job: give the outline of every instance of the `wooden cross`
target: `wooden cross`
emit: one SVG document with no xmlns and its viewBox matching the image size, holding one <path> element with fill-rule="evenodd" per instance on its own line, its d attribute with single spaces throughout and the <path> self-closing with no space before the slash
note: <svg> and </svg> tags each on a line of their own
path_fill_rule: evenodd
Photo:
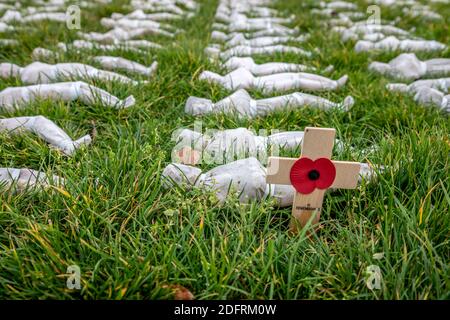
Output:
<svg viewBox="0 0 450 320">
<path fill-rule="evenodd" d="M 319 221 L 325 192 L 327 188 L 355 189 L 357 186 L 360 168 L 360 163 L 341 161 L 330 161 L 331 157 L 336 133 L 335 129 L 329 128 L 320 128 L 306 127 L 302 143 L 301 155 L 299 159 L 282 157 L 269 157 L 268 162 L 267 175 L 266 182 L 272 184 L 293 185 L 297 192 L 294 197 L 292 212 L 294 218 L 291 227 L 295 231 L 299 222 L 302 228 L 312 219 L 311 223 L 315 224 Z"/>
</svg>

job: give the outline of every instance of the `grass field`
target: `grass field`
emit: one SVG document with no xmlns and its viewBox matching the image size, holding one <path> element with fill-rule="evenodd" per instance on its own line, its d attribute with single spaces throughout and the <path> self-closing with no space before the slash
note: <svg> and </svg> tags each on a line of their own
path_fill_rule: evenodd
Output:
<svg viewBox="0 0 450 320">
<path fill-rule="evenodd" d="M 198 74 L 204 70 L 220 71 L 219 67 L 208 61 L 202 51 L 208 43 L 217 1 L 198 0 L 201 6 L 195 18 L 175 23 L 186 30 L 173 41 L 162 38 L 146 38 L 165 45 L 166 49 L 141 55 L 130 52 L 112 52 L 147 65 L 155 59 L 160 63 L 157 76 L 148 83 L 132 87 L 115 83 L 94 83 L 121 98 L 133 93 L 138 103 L 130 109 L 117 110 L 77 103 L 55 103 L 43 101 L 21 111 L 11 112 L 0 111 L 0 117 L 43 115 L 54 121 L 75 138 L 96 129 L 94 144 L 80 151 L 72 158 L 64 157 L 33 136 L 15 137 L 0 134 L 0 167 L 27 167 L 60 175 L 68 180 L 66 188 L 20 194 L 0 192 L 0 298 L 27 299 L 165 299 L 174 297 L 169 285 L 180 285 L 189 289 L 197 299 L 450 299 L 449 232 L 450 182 L 449 178 L 450 124 L 448 116 L 436 109 L 419 106 L 410 98 L 387 92 L 384 87 L 388 80 L 368 72 L 366 67 L 371 60 L 388 61 L 398 54 L 355 54 L 352 43 L 342 43 L 300 4 L 309 1 L 285 0 L 276 2 L 277 9 L 296 16 L 296 26 L 313 35 L 304 48 L 320 48 L 320 53 L 309 60 L 286 54 L 273 57 L 256 57 L 258 62 L 274 60 L 309 64 L 322 68 L 331 64 L 335 66 L 331 79 L 348 73 L 350 80 L 342 91 L 320 94 L 336 102 L 351 94 L 357 102 L 350 112 L 301 109 L 252 120 L 241 120 L 221 115 L 202 118 L 204 128 L 229 129 L 241 126 L 256 129 L 302 130 L 306 126 L 335 127 L 339 138 L 353 146 L 333 158 L 382 164 L 388 167 L 375 184 L 363 184 L 358 190 L 338 191 L 326 195 L 320 229 L 311 240 L 303 232 L 294 236 L 287 233 L 291 208 L 277 209 L 271 201 L 242 205 L 233 197 L 220 207 L 214 196 L 200 191 L 164 190 L 160 180 L 161 171 L 171 160 L 171 133 L 177 128 L 193 128 L 195 118 L 184 114 L 184 102 L 191 95 L 218 100 L 231 92 L 197 81 Z M 33 24 L 30 30 L 4 35 L 21 41 L 20 47 L 0 48 L 0 60 L 24 65 L 31 62 L 31 51 L 38 46 L 54 49 L 59 41 L 68 42 L 77 38 L 75 30 L 67 30 L 62 23 Z M 400 15 L 398 26 L 407 29 L 416 27 L 416 35 L 450 44 L 450 8 L 435 4 L 436 11 L 445 16 L 445 21 L 432 23 L 404 17 L 399 9 L 383 8 L 380 17 L 389 21 Z M 114 12 L 124 12 L 122 0 L 82 12 L 82 31 L 104 31 L 97 20 Z M 81 291 L 66 288 L 67 267 L 76 264 L 81 268 Z M 366 267 L 378 265 L 382 276 L 381 289 L 370 290 L 366 284 Z M 60 61 L 89 62 L 90 51 L 80 55 L 69 51 Z M 21 85 L 19 80 L 1 80 L 0 89 Z M 368 153 L 361 152 L 374 145 L 379 147 Z M 449 49 L 441 57 L 450 58 Z M 438 57 L 419 54 L 419 58 Z M 368 6 L 360 2 L 362 11 Z"/>
</svg>

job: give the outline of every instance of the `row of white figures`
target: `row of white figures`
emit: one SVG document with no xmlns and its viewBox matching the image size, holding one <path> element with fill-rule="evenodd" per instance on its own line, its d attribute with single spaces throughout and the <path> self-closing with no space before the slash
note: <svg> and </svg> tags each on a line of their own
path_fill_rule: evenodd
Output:
<svg viewBox="0 0 450 320">
<path fill-rule="evenodd" d="M 417 1 L 413 0 L 375 0 L 370 2 L 378 5 L 390 7 L 395 7 L 402 8 L 402 12 L 407 16 L 414 18 L 417 18 L 434 21 L 439 21 L 444 18 L 438 13 L 432 10 L 429 5 L 425 5 Z M 444 3 L 449 4 L 448 0 L 430 0 L 429 3 Z"/>
<path fill-rule="evenodd" d="M 22 7 L 19 2 L 15 2 L 20 5 L 12 6 L 3 5 L 3 8 L 0 5 L 0 10 L 3 9 L 7 9 L 0 18 L 1 22 L 18 24 L 35 23 L 43 21 L 48 21 L 64 23 L 70 19 L 70 12 L 67 12 L 67 8 L 72 4 L 68 1 L 59 1 L 57 2 L 50 2 L 34 3 L 34 5 Z M 89 8 L 101 4 L 106 4 L 111 1 L 80 1 L 75 4 L 81 8 Z"/>
<path fill-rule="evenodd" d="M 230 194 L 238 195 L 241 202 L 246 203 L 250 201 L 259 201 L 269 198 L 274 198 L 278 206 L 282 207 L 291 206 L 293 202 L 295 191 L 294 187 L 290 185 L 266 184 L 266 169 L 255 157 L 250 157 L 222 165 L 204 173 L 198 167 L 174 163 L 169 164 L 164 170 L 162 174 L 163 183 L 166 188 L 172 188 L 176 185 L 186 190 L 193 188 L 197 188 L 214 192 L 221 203 L 225 201 Z M 376 175 L 376 171 L 366 163 L 360 163 L 360 181 L 365 180 L 371 181 Z"/>
<path fill-rule="evenodd" d="M 331 29 L 340 34 L 343 41 L 347 41 L 352 40 L 357 41 L 354 48 L 356 52 L 384 51 L 421 52 L 443 51 L 448 47 L 444 44 L 433 40 L 427 40 L 415 37 L 407 31 L 389 24 L 384 24 L 379 21 L 370 22 L 363 15 L 357 20 L 358 14 L 365 14 L 363 12 L 353 11 L 346 13 L 339 11 L 346 10 L 359 10 L 355 4 L 342 1 L 335 1 L 323 5 L 324 9 L 314 11 L 315 13 L 330 17 L 334 17 L 337 13 L 338 18 L 332 18 L 332 24 L 336 26 Z M 416 6 L 415 14 L 419 14 L 420 8 Z M 427 10 L 426 6 L 420 9 Z"/>
<path fill-rule="evenodd" d="M 135 104 L 134 96 L 122 100 L 101 89 L 81 81 L 73 82 L 58 82 L 62 79 L 80 78 L 85 79 L 98 78 L 110 81 L 117 81 L 129 84 L 137 84 L 138 82 L 119 74 L 95 68 L 89 65 L 77 63 L 63 63 L 52 65 L 39 62 L 35 62 L 23 68 L 13 64 L 5 63 L 0 64 L 0 74 L 2 78 L 16 77 L 26 84 L 38 84 L 30 86 L 7 88 L 0 92 L 0 109 L 12 110 L 16 108 L 23 108 L 37 100 L 51 99 L 56 102 L 60 101 L 67 102 L 79 100 L 87 104 L 99 104 L 114 108 L 126 108 Z M 43 116 L 31 116 L 0 119 L 0 132 L 15 135 L 31 132 L 47 142 L 50 146 L 71 157 L 78 148 L 90 144 L 92 140 L 91 135 L 86 135 L 76 140 L 72 140 L 68 134 L 53 122 Z M 45 173 L 28 169 L 0 168 L 0 184 L 8 186 L 14 185 L 15 190 L 23 190 L 28 187 L 46 187 L 52 184 L 62 184 L 64 180 L 56 176 L 50 179 Z M 43 3 L 44 7 L 25 8 L 21 11 L 13 10 L 7 11 L 0 20 L 10 22 L 25 22 L 45 20 L 66 21 L 65 14 L 56 12 L 65 5 L 65 1 L 56 1 L 54 7 L 49 3 Z M 120 70 L 150 77 L 155 74 L 157 67 L 156 60 L 149 68 L 140 64 L 120 57 L 102 56 L 96 56 L 91 59 L 106 70 Z M 37 47 L 33 52 L 33 58 L 58 58 L 58 54 L 49 50 Z M 1 21 L 0 26 L 0 32 L 13 30 L 13 28 Z M 145 43 L 141 41 L 140 47 L 153 47 L 152 42 Z M 12 44 L 13 40 L 4 40 L 3 45 Z M 105 3 L 110 0 L 100 0 Z"/>
<path fill-rule="evenodd" d="M 257 54 L 271 54 L 281 52 L 289 52 L 308 57 L 313 53 L 297 47 L 284 45 L 289 42 L 302 42 L 306 40 L 308 36 L 298 36 L 298 29 L 293 29 L 284 25 L 294 22 L 292 17 L 284 18 L 274 16 L 278 11 L 265 7 L 256 6 L 259 2 L 252 3 L 252 6 L 236 4 L 236 2 L 224 0 L 220 2 L 216 12 L 215 18 L 216 22 L 212 26 L 213 30 L 211 39 L 218 42 L 211 45 L 204 50 L 213 60 L 218 58 L 226 60 L 234 56 L 249 56 Z"/>
<path fill-rule="evenodd" d="M 215 103 L 208 99 L 192 96 L 187 99 L 185 106 L 185 112 L 195 116 L 201 116 L 211 114 L 223 114 L 234 115 L 240 118 L 249 118 L 264 117 L 271 113 L 281 111 L 287 111 L 303 107 L 316 108 L 324 110 L 331 109 L 338 109 L 343 111 L 347 111 L 354 105 L 354 99 L 350 96 L 346 97 L 341 103 L 335 103 L 324 98 L 305 93 L 297 92 L 286 95 L 256 100 L 251 97 L 246 90 L 240 89 L 233 93 L 229 96 Z"/>
<path fill-rule="evenodd" d="M 131 7 L 138 7 L 129 14 L 113 13 L 110 18 L 102 18 L 99 23 L 105 27 L 110 28 L 110 30 L 104 33 L 93 32 L 87 33 L 79 32 L 78 35 L 84 40 L 96 42 L 103 44 L 118 44 L 146 35 L 158 35 L 173 38 L 178 33 L 183 32 L 183 30 L 177 29 L 170 24 L 161 21 L 172 20 L 179 20 L 194 17 L 194 12 L 189 10 L 194 10 L 198 7 L 194 1 L 180 3 L 175 1 L 148 1 L 146 2 L 132 2 Z M 152 13 L 146 13 L 142 8 L 142 4 L 147 4 L 157 5 L 157 8 L 146 8 L 146 11 L 155 11 Z M 167 8 L 179 8 L 176 13 L 172 12 Z M 185 8 L 183 9 L 178 6 L 180 4 Z M 159 48 L 155 44 L 154 48 Z"/>
</svg>

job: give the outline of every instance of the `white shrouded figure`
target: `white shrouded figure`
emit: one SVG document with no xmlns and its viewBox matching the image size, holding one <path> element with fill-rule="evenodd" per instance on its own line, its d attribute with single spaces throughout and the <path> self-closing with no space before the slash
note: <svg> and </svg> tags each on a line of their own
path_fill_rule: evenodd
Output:
<svg viewBox="0 0 450 320">
<path fill-rule="evenodd" d="M 295 21 L 292 16 L 288 18 L 268 16 L 270 17 L 254 17 L 250 18 L 243 13 L 239 13 L 233 12 L 228 17 L 221 15 L 221 22 L 228 24 L 233 27 L 239 28 L 242 30 L 248 30 L 263 29 L 265 26 L 273 24 L 280 24 L 280 25 L 293 23 Z"/>
<path fill-rule="evenodd" d="M 145 40 L 133 40 L 123 41 L 113 44 L 102 44 L 95 42 L 84 40 L 76 40 L 69 44 L 63 43 L 61 42 L 56 45 L 61 50 L 65 52 L 72 50 L 78 51 L 85 50 L 101 50 L 105 51 L 124 50 L 131 51 L 143 54 L 146 52 L 141 49 L 158 49 L 162 48 L 161 46 L 152 42 Z"/>
<path fill-rule="evenodd" d="M 389 25 L 377 24 L 367 24 L 364 20 L 364 23 L 357 23 L 348 28 L 335 28 L 332 30 L 338 31 L 341 35 L 343 41 L 356 40 L 362 39 L 365 36 L 372 35 L 376 35 L 382 39 L 388 36 L 406 37 L 410 36 L 409 32 L 394 26 Z"/>
<path fill-rule="evenodd" d="M 285 44 L 289 42 L 303 42 L 309 37 L 305 35 L 296 37 L 288 36 L 269 36 L 252 38 L 248 39 L 242 34 L 237 34 L 229 40 L 225 42 L 225 48 L 231 48 L 237 46 L 261 47 L 270 46 L 281 44 Z"/>
<path fill-rule="evenodd" d="M 446 45 L 437 41 L 431 40 L 412 40 L 408 39 L 404 40 L 400 40 L 394 36 L 390 36 L 378 42 L 374 42 L 363 40 L 359 40 L 355 45 L 355 51 L 358 52 L 381 51 L 390 52 L 398 50 L 404 52 L 425 52 L 444 51 L 447 47 Z"/>
<path fill-rule="evenodd" d="M 97 79 L 109 81 L 117 81 L 123 83 L 137 85 L 139 82 L 117 73 L 98 69 L 92 66 L 80 63 L 68 63 L 48 64 L 37 61 L 30 64 L 24 67 L 22 67 L 9 63 L 0 63 L 0 77 L 3 78 L 18 77 L 24 84 L 41 84 L 57 82 L 63 80 L 70 80 L 74 78 L 83 79 Z"/>
<path fill-rule="evenodd" d="M 195 14 L 191 12 L 184 15 L 176 14 L 169 12 L 146 13 L 141 9 L 137 9 L 130 13 L 125 15 L 118 13 L 113 13 L 111 16 L 112 19 L 116 20 L 124 18 L 128 19 L 143 20 L 164 21 L 179 20 L 187 18 L 187 19 L 192 18 Z"/>
<path fill-rule="evenodd" d="M 0 187 L 7 188 L 14 188 L 14 190 L 18 192 L 22 192 L 26 190 L 37 189 L 45 189 L 53 185 L 59 186 L 64 185 L 65 182 L 63 178 L 55 175 L 50 176 L 43 172 L 25 168 L 20 169 L 16 168 L 0 168 Z"/>
<path fill-rule="evenodd" d="M 108 44 L 115 44 L 125 41 L 133 39 L 139 37 L 150 34 L 155 35 L 161 35 L 173 38 L 175 34 L 162 30 L 158 29 L 142 28 L 138 28 L 130 30 L 125 30 L 117 27 L 110 30 L 104 33 L 92 32 L 87 33 L 79 32 L 76 34 L 80 37 L 88 41 L 93 41 Z"/>
<path fill-rule="evenodd" d="M 230 33 L 237 32 L 250 32 L 255 34 L 255 38 L 257 36 L 256 34 L 261 32 L 265 32 L 270 31 L 268 32 L 276 33 L 281 36 L 291 35 L 295 35 L 299 33 L 299 28 L 295 27 L 296 28 L 291 28 L 278 24 L 273 23 L 269 23 L 263 24 L 257 27 L 253 27 L 244 25 L 235 25 L 231 24 L 229 25 L 218 23 L 213 23 L 212 28 L 214 30 Z"/>
<path fill-rule="evenodd" d="M 389 91 L 407 94 L 413 96 L 416 102 L 425 106 L 430 105 L 435 106 L 441 109 L 445 112 L 450 112 L 450 78 L 441 78 L 437 79 L 418 80 L 408 85 L 400 83 L 396 83 L 388 84 L 386 87 Z"/>
<path fill-rule="evenodd" d="M 203 71 L 198 79 L 207 81 L 211 83 L 217 84 L 229 90 L 248 89 L 254 89 L 259 90 L 266 94 L 269 94 L 278 91 L 286 91 L 295 89 L 299 89 L 315 91 L 334 91 L 344 86 L 348 80 L 348 76 L 346 75 L 337 80 L 332 80 L 325 77 L 309 73 L 281 73 L 259 77 L 255 77 L 251 72 L 244 68 L 240 68 L 231 72 L 224 76 L 218 74 L 210 71 Z"/>
<path fill-rule="evenodd" d="M 309 67 L 305 65 L 299 64 L 279 62 L 273 62 L 261 64 L 256 64 L 252 57 L 232 57 L 226 61 L 223 66 L 226 70 L 230 72 L 239 68 L 244 68 L 251 72 L 254 76 L 260 76 L 273 74 L 287 72 L 314 71 L 317 69 L 314 67 Z"/>
<path fill-rule="evenodd" d="M 232 57 L 237 56 L 267 55 L 270 55 L 278 53 L 291 53 L 308 58 L 312 56 L 312 53 L 303 49 L 291 46 L 281 45 L 254 47 L 242 45 L 239 45 L 226 50 L 222 52 L 220 49 L 212 46 L 205 48 L 205 52 L 213 59 L 219 58 L 223 60 L 227 60 Z"/>
<path fill-rule="evenodd" d="M 134 96 L 130 96 L 122 100 L 101 89 L 80 81 L 75 82 L 65 82 L 50 84 L 44 84 L 19 87 L 8 87 L 0 92 L 0 109 L 12 110 L 24 108 L 29 104 L 40 99 L 50 99 L 54 101 L 62 101 L 69 102 L 79 100 L 86 104 L 94 104 L 98 102 L 105 106 L 118 109 L 132 107 L 135 103 Z"/>
<path fill-rule="evenodd" d="M 122 57 L 101 55 L 103 56 L 95 56 L 90 59 L 99 64 L 103 69 L 113 71 L 124 71 L 141 75 L 148 77 L 152 76 L 157 72 L 158 64 L 156 60 L 148 67 L 134 61 L 126 59 Z M 38 47 L 33 50 L 32 55 L 33 60 L 50 59 L 59 59 L 59 53 L 52 51 L 48 49 Z"/>
<path fill-rule="evenodd" d="M 201 161 L 200 157 L 206 161 L 210 160 L 215 163 L 223 163 L 223 159 L 229 159 L 244 158 L 249 156 L 266 155 L 268 148 L 273 147 L 281 148 L 285 150 L 295 150 L 300 148 L 304 134 L 303 131 L 292 131 L 275 133 L 268 136 L 260 136 L 248 129 L 244 128 L 238 128 L 221 131 L 219 130 L 209 130 L 204 134 L 188 129 L 176 130 L 173 134 L 172 138 L 178 143 L 174 150 L 173 157 L 179 156 L 181 163 L 193 165 L 197 164 Z M 184 152 L 196 153 L 194 157 L 190 157 L 187 161 L 183 156 Z"/>
<path fill-rule="evenodd" d="M 121 57 L 107 56 L 96 56 L 91 59 L 100 64 L 104 69 L 111 70 L 121 70 L 138 74 L 149 77 L 153 76 L 156 72 L 158 67 L 158 62 L 154 61 L 149 67 L 147 67 L 134 61 L 129 60 Z"/>
<path fill-rule="evenodd" d="M 3 22 L 0 22 L 0 32 L 10 31 L 14 30 L 14 27 L 10 26 Z"/>
<path fill-rule="evenodd" d="M 211 39 L 216 42 L 223 43 L 227 42 L 233 38 L 238 35 L 242 35 L 248 40 L 255 39 L 263 37 L 299 37 L 298 30 L 294 30 L 291 32 L 287 32 L 283 29 L 267 28 L 269 29 L 265 29 L 252 33 L 243 33 L 239 32 L 225 33 L 221 31 L 216 30 L 212 31 L 211 35 Z M 308 35 L 303 35 L 304 38 L 308 37 Z"/>
<path fill-rule="evenodd" d="M 140 20 L 123 18 L 116 20 L 109 18 L 102 18 L 100 21 L 101 25 L 108 28 L 120 28 L 125 30 L 140 29 L 147 29 L 151 31 L 157 30 L 157 29 L 165 31 L 178 31 L 174 27 L 169 24 L 162 23 L 154 21 L 148 20 Z"/>
<path fill-rule="evenodd" d="M 163 171 L 162 175 L 163 183 L 166 188 L 172 188 L 175 184 L 185 189 L 198 188 L 204 190 L 213 191 L 216 195 L 220 203 L 223 203 L 230 194 L 238 194 L 240 202 L 246 203 L 252 201 L 260 201 L 267 198 L 274 198 L 278 206 L 282 207 L 291 206 L 293 202 L 295 191 L 294 187 L 290 185 L 278 185 L 266 183 L 266 170 L 256 158 L 250 157 L 219 166 L 203 174 L 201 169 L 191 166 L 173 163 L 168 165 Z M 375 172 L 367 163 L 361 163 L 360 176 L 360 182 L 362 179 L 369 181 L 376 176 Z"/>
<path fill-rule="evenodd" d="M 304 93 L 297 92 L 286 95 L 264 99 L 254 100 L 244 89 L 240 89 L 229 96 L 215 103 L 208 99 L 193 97 L 189 97 L 185 106 L 185 112 L 192 115 L 198 116 L 202 115 L 223 113 L 236 115 L 242 118 L 254 118 L 258 116 L 265 116 L 270 113 L 285 110 L 291 110 L 296 108 L 307 107 L 323 109 L 329 109 L 333 108 L 347 110 L 354 104 L 354 99 L 350 96 L 346 97 L 342 103 L 335 103 L 320 97 Z"/>
<path fill-rule="evenodd" d="M 84 145 L 89 145 L 92 140 L 90 135 L 86 135 L 74 141 L 69 137 L 67 133 L 50 120 L 42 116 L 34 116 L 30 117 L 19 117 L 3 119 L 0 119 L 0 132 L 6 132 L 10 134 L 21 134 L 24 132 L 31 132 L 44 140 L 52 146 L 66 155 L 71 156 L 75 151 L 75 150 Z"/>
<path fill-rule="evenodd" d="M 423 61 L 419 60 L 414 53 L 403 53 L 393 59 L 388 63 L 376 62 L 372 62 L 369 66 L 369 70 L 376 72 L 395 79 L 409 81 L 416 80 L 425 77 L 445 76 L 450 75 L 450 59 L 441 58 Z"/>
</svg>

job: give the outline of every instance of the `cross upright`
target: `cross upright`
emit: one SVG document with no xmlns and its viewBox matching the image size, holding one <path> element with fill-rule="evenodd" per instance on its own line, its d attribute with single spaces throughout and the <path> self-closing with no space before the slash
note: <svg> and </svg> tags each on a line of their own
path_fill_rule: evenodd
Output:
<svg viewBox="0 0 450 320">
<path fill-rule="evenodd" d="M 329 188 L 340 189 L 355 189 L 357 186 L 360 168 L 360 163 L 343 161 L 331 161 L 336 131 L 332 128 L 322 128 L 306 127 L 302 143 L 301 155 L 299 159 L 282 157 L 269 157 L 267 171 L 266 183 L 273 184 L 292 185 L 296 190 L 292 208 L 293 222 L 292 227 L 295 232 L 298 222 L 302 228 L 312 219 L 311 224 L 315 224 L 319 221 L 325 192 Z"/>
</svg>

